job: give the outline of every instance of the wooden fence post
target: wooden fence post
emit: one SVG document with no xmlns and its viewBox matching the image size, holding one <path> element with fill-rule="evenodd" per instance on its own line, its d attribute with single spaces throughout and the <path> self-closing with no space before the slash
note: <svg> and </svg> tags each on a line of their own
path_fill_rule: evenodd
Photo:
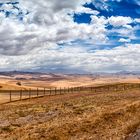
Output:
<svg viewBox="0 0 140 140">
<path fill-rule="evenodd" d="M 78 92 L 78 87 L 76 87 L 76 92 Z"/>
<path fill-rule="evenodd" d="M 76 94 L 78 91 L 78 87 L 76 87 Z"/>
<path fill-rule="evenodd" d="M 61 86 L 60 88 L 60 96 L 62 92 L 61 90 Z"/>
<path fill-rule="evenodd" d="M 81 85 L 79 88 L 79 92 L 81 92 Z"/>
<path fill-rule="evenodd" d="M 92 92 L 92 87 L 90 87 L 90 88 Z"/>
<path fill-rule="evenodd" d="M 116 84 L 116 91 L 119 91 L 119 86 L 120 85 Z"/>
<path fill-rule="evenodd" d="M 69 93 L 71 93 L 71 87 L 69 87 Z"/>
<path fill-rule="evenodd" d="M 82 91 L 84 92 L 85 91 L 85 87 L 82 86 Z"/>
<path fill-rule="evenodd" d="M 75 92 L 75 87 L 73 87 L 73 92 Z"/>
<path fill-rule="evenodd" d="M 12 91 L 10 89 L 10 103 L 12 100 Z"/>
<path fill-rule="evenodd" d="M 38 96 L 38 87 L 37 89 L 37 98 Z"/>
<path fill-rule="evenodd" d="M 132 85 L 132 90 L 134 87 L 132 83 Z"/>
<path fill-rule="evenodd" d="M 125 85 L 124 83 L 123 90 L 125 90 Z"/>
<path fill-rule="evenodd" d="M 110 88 L 108 85 L 108 90 L 109 92 Z"/>
<path fill-rule="evenodd" d="M 52 92 L 51 88 L 50 87 L 50 96 Z"/>
<path fill-rule="evenodd" d="M 44 95 L 45 97 L 45 93 L 46 91 L 44 87 L 44 89 Z"/>
<path fill-rule="evenodd" d="M 118 91 L 115 89 L 117 89 L 115 84 L 114 87 L 114 91 Z"/>
<path fill-rule="evenodd" d="M 71 87 L 71 93 L 73 93 L 73 87 Z"/>
<path fill-rule="evenodd" d="M 31 97 L 31 89 L 29 89 L 29 100 Z"/>
<path fill-rule="evenodd" d="M 80 92 L 82 92 L 82 86 L 80 86 Z"/>
<path fill-rule="evenodd" d="M 71 86 L 70 89 L 71 93 L 73 93 L 73 90 Z"/>
<path fill-rule="evenodd" d="M 81 91 L 81 85 L 79 88 L 79 94 Z"/>
<path fill-rule="evenodd" d="M 96 87 L 94 87 L 94 90 L 96 94 Z"/>
<path fill-rule="evenodd" d="M 64 89 L 64 95 L 66 93 L 65 90 L 65 86 Z"/>
<path fill-rule="evenodd" d="M 22 100 L 22 88 L 20 91 L 20 100 Z"/>
<path fill-rule="evenodd" d="M 85 87 L 83 85 L 83 91 L 86 91 Z"/>
<path fill-rule="evenodd" d="M 95 86 L 94 89 L 96 94 L 96 92 L 98 92 L 97 88 L 98 89 L 99 88 Z"/>
<path fill-rule="evenodd" d="M 75 87 L 75 90 L 77 94 L 77 87 Z"/>
<path fill-rule="evenodd" d="M 55 96 L 57 93 L 57 88 L 55 86 Z"/>
</svg>

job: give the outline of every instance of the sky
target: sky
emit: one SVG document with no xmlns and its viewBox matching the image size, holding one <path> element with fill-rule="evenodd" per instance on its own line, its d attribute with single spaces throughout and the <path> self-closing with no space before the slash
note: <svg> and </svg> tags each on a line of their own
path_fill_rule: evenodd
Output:
<svg viewBox="0 0 140 140">
<path fill-rule="evenodd" d="M 0 71 L 13 71 L 11 70 L 26 71 L 53 72 L 58 73 L 84 73 L 107 72 L 132 71 L 140 71 L 140 0 L 38 0 L 0 0 Z"/>
</svg>

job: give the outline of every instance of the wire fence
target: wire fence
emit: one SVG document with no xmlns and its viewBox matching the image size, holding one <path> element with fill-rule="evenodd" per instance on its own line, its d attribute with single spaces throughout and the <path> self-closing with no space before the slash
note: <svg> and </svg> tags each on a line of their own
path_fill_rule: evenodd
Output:
<svg viewBox="0 0 140 140">
<path fill-rule="evenodd" d="M 26 90 L 20 89 L 22 90 L 0 90 L 0 103 L 6 103 L 16 101 L 28 99 L 40 97 L 46 96 L 50 96 L 66 94 L 81 93 L 90 93 L 88 92 L 94 93 L 112 91 L 123 91 L 133 89 L 140 89 L 140 83 L 119 83 L 117 84 L 102 85 L 98 86 L 86 86 L 74 87 L 70 87 L 50 88 L 37 88 L 36 90 L 30 89 Z"/>
</svg>

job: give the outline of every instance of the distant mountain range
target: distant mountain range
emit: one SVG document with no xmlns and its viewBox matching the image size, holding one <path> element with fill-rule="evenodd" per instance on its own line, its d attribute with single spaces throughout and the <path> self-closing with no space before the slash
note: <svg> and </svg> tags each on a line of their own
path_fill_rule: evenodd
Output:
<svg viewBox="0 0 140 140">
<path fill-rule="evenodd" d="M 17 75 L 28 75 L 26 74 L 33 75 L 41 75 L 46 73 L 35 72 L 31 72 L 19 71 L 7 71 L 5 72 L 0 72 L 0 75 L 8 76 Z"/>
<path fill-rule="evenodd" d="M 119 72 L 115 73 L 118 75 L 140 75 L 140 71 L 121 71 Z"/>
<path fill-rule="evenodd" d="M 79 76 L 77 75 L 81 76 L 79 75 L 95 76 L 101 76 L 99 75 L 104 76 L 111 76 L 115 75 L 113 76 L 117 75 L 115 76 L 124 75 L 140 75 L 140 71 L 122 71 L 114 73 L 101 72 L 97 72 L 92 74 L 80 74 L 76 73 L 72 74 L 68 74 L 54 73 L 37 72 L 20 71 L 7 71 L 5 72 L 0 72 L 0 75 L 7 76 L 23 75 L 50 75 L 54 77 L 57 76 L 55 77 L 62 75 L 60 76 L 64 75 L 68 75 L 75 76 L 73 75 L 77 76 L 75 75 Z"/>
</svg>

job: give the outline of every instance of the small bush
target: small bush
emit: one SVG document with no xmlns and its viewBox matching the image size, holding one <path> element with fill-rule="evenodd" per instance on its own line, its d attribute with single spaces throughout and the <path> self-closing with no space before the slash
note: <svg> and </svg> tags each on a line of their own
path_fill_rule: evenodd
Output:
<svg viewBox="0 0 140 140">
<path fill-rule="evenodd" d="M 21 86 L 21 82 L 17 82 L 16 85 Z"/>
<path fill-rule="evenodd" d="M 1 128 L 2 131 L 11 132 L 12 130 L 13 129 L 9 126 L 4 126 L 6 127 Z"/>
</svg>

